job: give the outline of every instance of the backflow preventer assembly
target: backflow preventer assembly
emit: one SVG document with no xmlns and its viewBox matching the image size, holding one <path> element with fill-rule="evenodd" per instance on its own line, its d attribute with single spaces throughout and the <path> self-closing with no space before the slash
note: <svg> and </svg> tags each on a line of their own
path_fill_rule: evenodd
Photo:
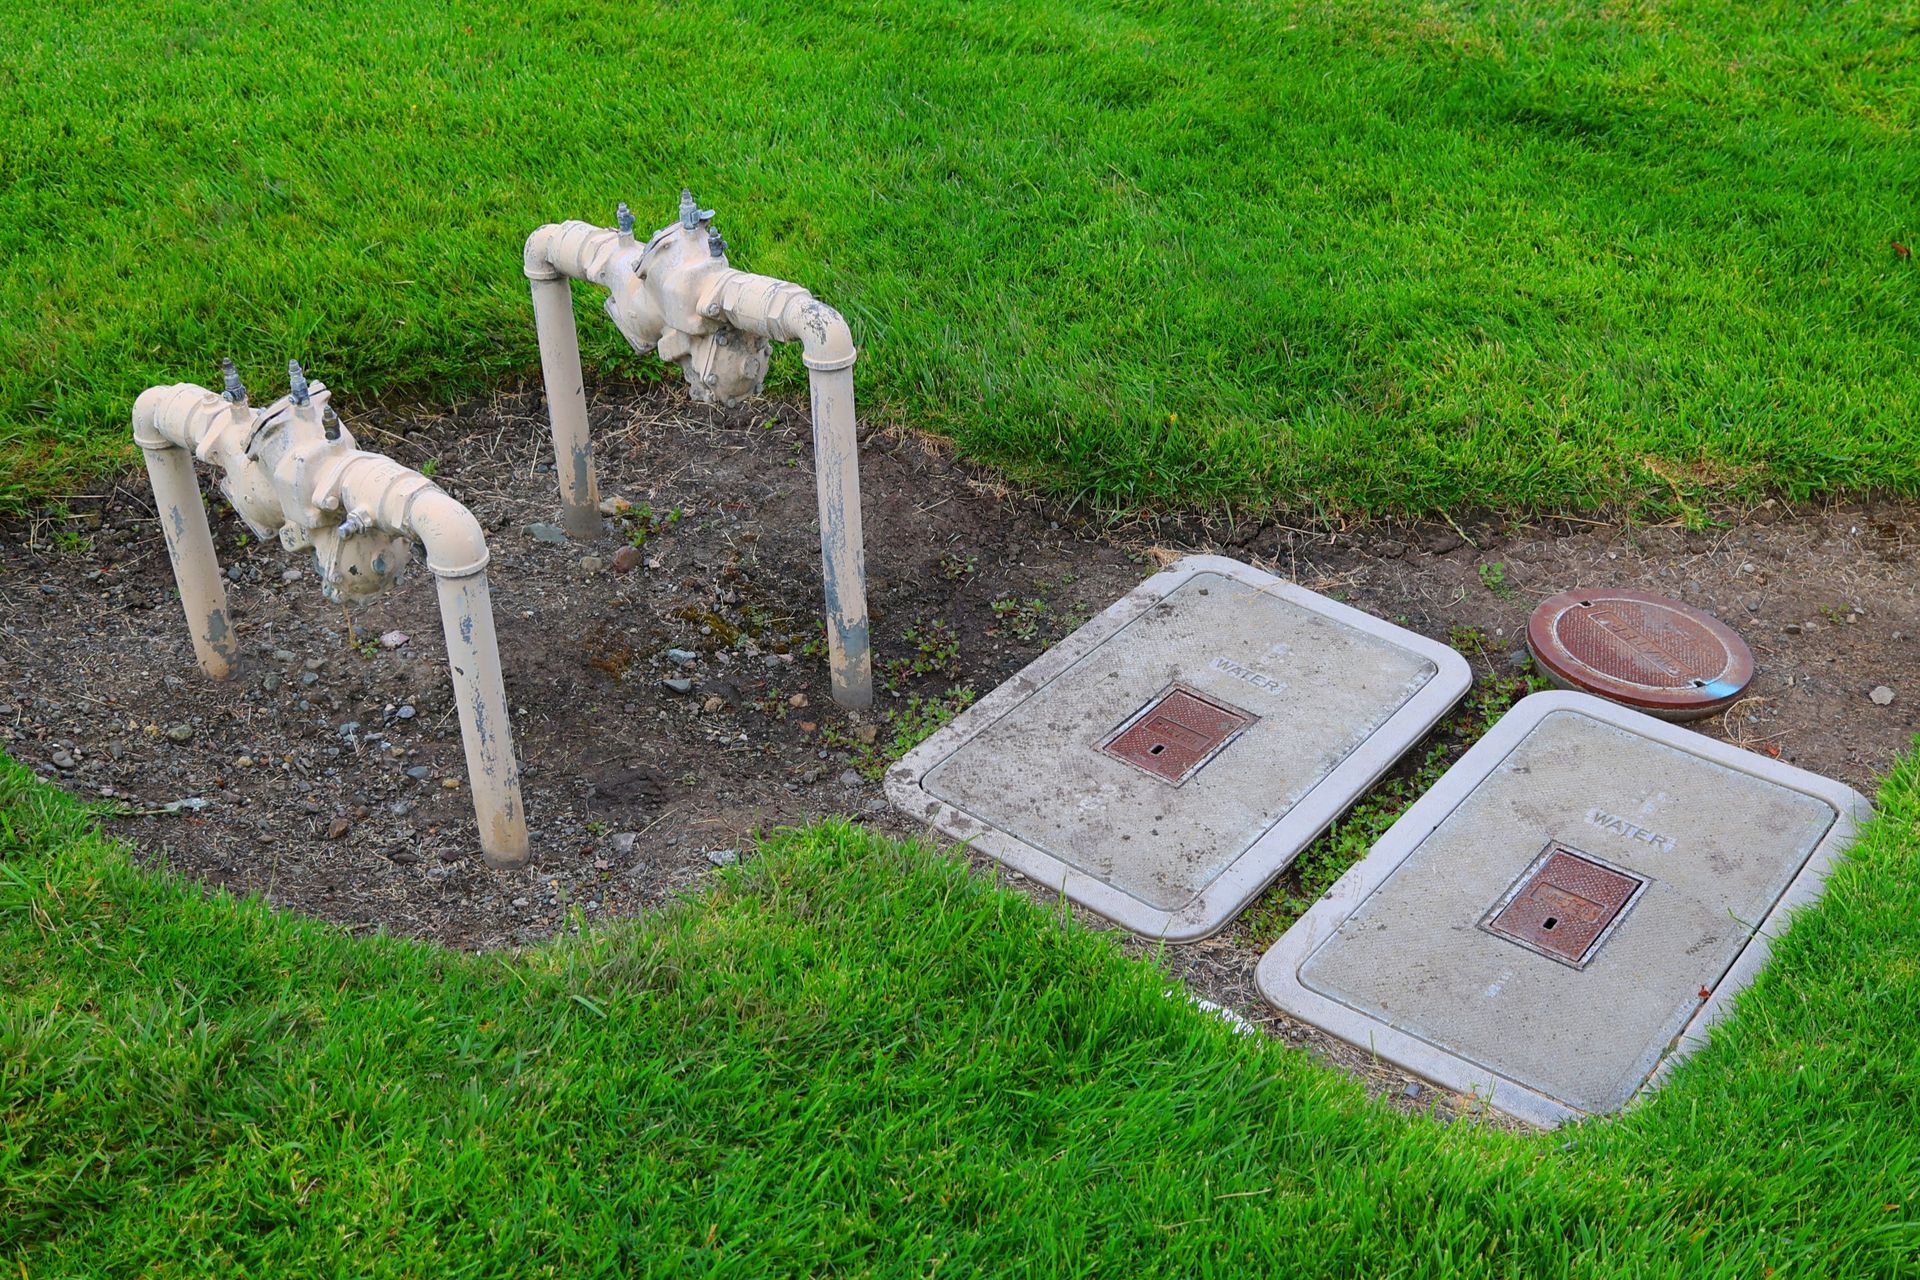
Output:
<svg viewBox="0 0 1920 1280">
<path fill-rule="evenodd" d="M 852 368 L 857 356 L 844 318 L 798 285 L 732 268 L 712 215 L 683 190 L 679 219 L 639 242 L 628 206 L 619 205 L 617 230 L 577 221 L 542 226 L 527 239 L 523 267 L 530 282 L 561 491 L 563 528 L 578 538 L 599 532 L 598 497 L 569 280 L 586 280 L 610 290 L 604 309 L 637 353 L 652 351 L 682 369 L 694 400 L 731 405 L 762 390 L 772 341 L 799 341 L 809 373 L 832 690 L 835 701 L 854 710 L 871 706 L 873 694 L 865 586 Z"/>
<path fill-rule="evenodd" d="M 195 459 L 213 465 L 229 503 L 258 536 L 276 535 L 285 550 L 312 549 L 326 596 L 343 603 L 374 598 L 392 586 L 419 542 L 436 583 L 483 854 L 494 867 L 518 867 L 528 859 L 528 834 L 512 743 L 486 575 L 489 554 L 481 526 L 468 511 L 425 476 L 381 455 L 361 450 L 328 404 L 329 392 L 290 361 L 291 392 L 263 410 L 255 410 L 229 362 L 221 394 L 190 384 L 153 387 L 139 396 L 133 410 L 133 435 L 142 450 L 200 668 L 211 678 L 225 679 L 237 659 L 222 579 L 194 471 Z"/>
</svg>

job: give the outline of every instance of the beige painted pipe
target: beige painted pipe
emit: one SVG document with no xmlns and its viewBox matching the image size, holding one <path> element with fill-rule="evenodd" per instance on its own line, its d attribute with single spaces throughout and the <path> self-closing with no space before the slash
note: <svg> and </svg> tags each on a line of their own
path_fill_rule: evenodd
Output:
<svg viewBox="0 0 1920 1280">
<path fill-rule="evenodd" d="M 835 701 L 854 710 L 870 707 L 873 699 L 869 618 L 865 593 L 864 547 L 858 465 L 858 443 L 852 368 L 857 357 L 849 326 L 842 315 L 793 283 L 730 269 L 716 283 L 707 302 L 741 329 L 779 341 L 800 341 L 809 377 L 830 664 Z"/>
<path fill-rule="evenodd" d="M 226 679 L 231 673 L 237 656 L 234 635 L 228 619 L 224 586 L 191 456 L 185 448 L 169 443 L 152 444 L 143 439 L 141 444 L 157 510 L 199 667 L 209 678 Z"/>
<path fill-rule="evenodd" d="M 867 609 L 852 365 L 858 357 L 845 319 L 797 284 L 734 269 L 724 260 L 725 243 L 711 227 L 711 215 L 683 192 L 680 221 L 637 243 L 624 205 L 618 232 L 576 220 L 539 227 L 527 240 L 522 263 L 531 286 L 566 527 L 573 534 L 597 530 L 597 486 L 593 472 L 579 352 L 568 281 L 581 278 L 609 289 L 607 312 L 638 352 L 656 348 L 682 365 L 696 398 L 730 400 L 730 390 L 758 392 L 765 373 L 764 342 L 746 346 L 740 335 L 801 343 L 809 373 L 832 695 L 840 705 L 861 710 L 873 704 L 869 614 Z"/>
<path fill-rule="evenodd" d="M 850 366 L 834 370 L 810 370 L 810 388 L 831 680 L 835 701 L 852 709 L 866 709 L 873 701 L 869 619 L 866 602 L 862 520 L 857 456 L 858 444 L 854 419 L 852 370 Z"/>
<path fill-rule="evenodd" d="M 564 275 L 530 280 L 554 450 L 555 466 L 561 488 L 561 525 L 570 536 L 584 539 L 600 532 L 597 479 L 594 467 L 576 325 L 573 313 L 570 282 Z"/>
<path fill-rule="evenodd" d="M 223 584 L 193 472 L 192 457 L 205 458 L 223 470 L 222 487 L 244 518 L 263 536 L 278 524 L 282 545 L 330 547 L 338 562 L 352 560 L 348 540 L 376 531 L 419 539 L 434 573 L 482 851 L 491 866 L 510 868 L 526 864 L 529 842 L 485 572 L 489 557 L 483 531 L 470 512 L 419 473 L 381 455 L 359 450 L 343 427 L 326 417 L 324 386 L 297 381 L 297 394 L 256 414 L 233 377 L 227 397 L 185 384 L 149 389 L 134 405 L 134 433 L 146 456 L 171 557 L 203 669 L 218 677 L 232 670 L 235 640 L 226 622 Z M 366 567 L 370 578 L 390 578 L 400 565 L 383 569 L 377 553 Z"/>
<path fill-rule="evenodd" d="M 425 551 L 427 566 L 434 576 L 483 856 L 492 866 L 508 868 L 523 866 L 529 858 L 529 841 L 486 573 L 490 557 L 483 530 L 471 512 L 419 473 L 383 456 L 357 450 L 337 475 L 335 495 L 342 510 L 364 512 L 369 525 L 416 537 Z"/>
<path fill-rule="evenodd" d="M 411 503 L 407 523 L 421 539 L 436 586 L 483 854 L 492 866 L 522 867 L 529 858 L 529 842 L 485 566 L 489 560 L 482 530 L 468 510 L 436 488 L 421 491 Z"/>
<path fill-rule="evenodd" d="M 208 677 L 225 680 L 231 673 L 237 658 L 236 642 L 227 611 L 225 590 L 194 468 L 194 449 L 204 440 L 231 429 L 236 412 L 249 415 L 242 392 L 238 402 L 195 386 L 179 384 L 148 389 L 136 401 L 132 415 L 134 439 L 143 453 L 160 522 L 199 666 Z"/>
</svg>

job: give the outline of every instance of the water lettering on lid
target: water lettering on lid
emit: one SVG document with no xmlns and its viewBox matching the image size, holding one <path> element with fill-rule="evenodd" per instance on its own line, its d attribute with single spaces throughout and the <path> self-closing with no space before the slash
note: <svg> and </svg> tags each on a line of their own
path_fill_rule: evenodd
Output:
<svg viewBox="0 0 1920 1280">
<path fill-rule="evenodd" d="M 1280 693 L 1288 687 L 1284 682 L 1224 656 L 1216 656 L 1211 663 L 1211 669 L 1271 693 Z"/>
<path fill-rule="evenodd" d="M 1678 842 L 1672 837 L 1638 825 L 1624 818 L 1601 809 L 1596 808 L 1588 811 L 1587 822 L 1619 836 L 1649 845 L 1663 852 L 1673 853 L 1677 848 Z"/>
</svg>

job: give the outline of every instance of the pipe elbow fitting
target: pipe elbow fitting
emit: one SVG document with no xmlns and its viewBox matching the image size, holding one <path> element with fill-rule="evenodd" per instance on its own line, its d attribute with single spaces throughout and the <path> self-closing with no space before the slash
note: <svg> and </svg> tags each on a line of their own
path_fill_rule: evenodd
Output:
<svg viewBox="0 0 1920 1280">
<path fill-rule="evenodd" d="M 790 324 L 802 343 L 803 362 L 811 371 L 833 371 L 848 368 L 856 362 L 857 354 L 848 323 L 837 310 L 809 296 L 798 308 L 799 314 L 791 318 Z"/>
<path fill-rule="evenodd" d="M 563 273 L 556 268 L 553 261 L 554 242 L 563 228 L 563 224 L 546 224 L 533 231 L 526 240 L 523 252 L 523 270 L 528 280 L 547 281 L 561 278 Z"/>
<path fill-rule="evenodd" d="M 612 284 L 610 266 L 616 259 L 622 243 L 619 233 L 583 221 L 571 220 L 563 223 L 543 225 L 530 235 L 523 250 L 523 271 L 532 281 L 549 281 L 564 278 L 586 280 L 609 288 Z"/>
<path fill-rule="evenodd" d="M 138 396 L 132 409 L 132 429 L 135 442 L 141 449 L 194 448 L 197 442 L 192 433 L 193 412 L 211 399 L 218 400 L 214 393 L 196 385 L 182 383 L 151 387 Z"/>
<path fill-rule="evenodd" d="M 428 567 L 438 578 L 453 579 L 468 577 L 485 571 L 490 558 L 483 529 L 476 518 L 460 503 L 436 487 L 426 487 L 417 492 L 410 503 L 406 524 L 425 548 Z"/>
</svg>

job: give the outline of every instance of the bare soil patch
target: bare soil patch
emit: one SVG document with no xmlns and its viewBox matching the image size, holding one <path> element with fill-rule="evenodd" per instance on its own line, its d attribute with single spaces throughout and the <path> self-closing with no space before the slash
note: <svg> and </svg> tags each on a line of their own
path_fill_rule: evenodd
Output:
<svg viewBox="0 0 1920 1280">
<path fill-rule="evenodd" d="M 771 827 L 841 813 L 902 833 L 917 830 L 887 809 L 876 779 L 894 741 L 1002 681 L 1174 555 L 1204 549 L 1237 556 L 1464 649 L 1483 673 L 1521 670 L 1527 611 L 1544 596 L 1581 585 L 1627 584 L 1704 606 L 1746 635 L 1759 665 L 1750 697 L 1696 728 L 1866 789 L 1920 728 L 1920 527 L 1913 506 L 1880 501 L 1725 513 L 1710 531 L 1583 520 L 1379 522 L 1353 529 L 1139 522 L 1106 527 L 1016 496 L 923 437 L 889 430 L 864 440 L 862 479 L 880 702 L 859 716 L 831 703 L 823 654 L 811 449 L 805 405 L 771 400 L 729 412 L 692 405 L 672 386 L 603 386 L 591 406 L 603 494 L 634 504 L 592 544 L 549 544 L 526 533 L 556 508 L 541 399 L 532 393 L 350 424 L 364 445 L 433 471 L 489 528 L 496 613 L 535 852 L 526 871 L 495 872 L 479 861 L 431 583 L 423 570 L 349 620 L 321 597 L 309 565 L 250 538 L 216 495 L 209 504 L 245 660 L 233 680 L 211 683 L 196 670 L 143 477 L 73 505 L 74 518 L 0 529 L 0 743 L 52 781 L 133 811 L 112 824 L 147 857 L 186 874 L 362 931 L 379 929 L 473 950 L 533 942 L 578 922 L 646 910 L 688 889 Z M 1263 940 L 1234 928 L 1207 942 L 1166 949 L 1165 962 L 1198 992 L 1365 1072 L 1404 1106 L 1399 1082 L 1265 1009 L 1250 980 Z M 638 540 L 638 566 L 616 573 L 615 554 Z M 180 799 L 205 806 L 153 814 Z"/>
</svg>

